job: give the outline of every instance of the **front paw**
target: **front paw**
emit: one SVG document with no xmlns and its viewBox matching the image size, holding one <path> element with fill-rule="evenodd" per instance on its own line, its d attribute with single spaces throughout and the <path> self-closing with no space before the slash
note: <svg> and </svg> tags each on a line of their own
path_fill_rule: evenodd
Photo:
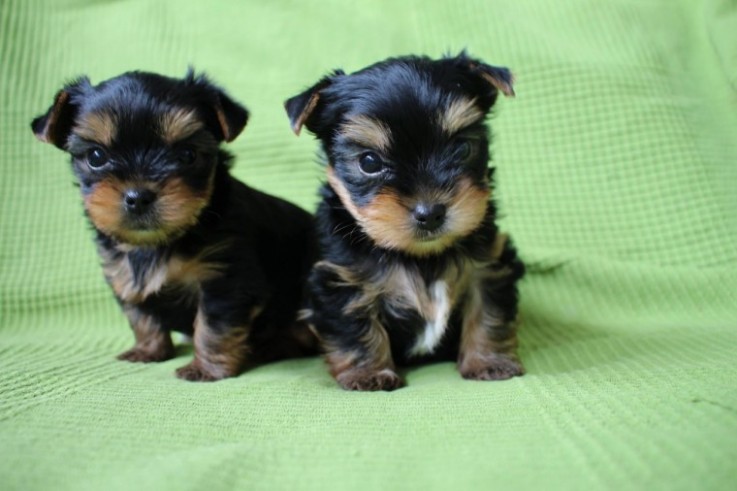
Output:
<svg viewBox="0 0 737 491">
<path fill-rule="evenodd" d="M 368 391 L 392 391 L 402 387 L 406 384 L 397 373 L 387 368 L 379 371 L 361 370 L 349 370 L 341 373 L 336 376 L 337 381 L 345 390 Z"/>
<path fill-rule="evenodd" d="M 176 374 L 177 377 L 184 380 L 196 382 L 210 382 L 220 380 L 226 377 L 215 375 L 204 367 L 196 359 L 190 363 L 177 369 Z"/>
<path fill-rule="evenodd" d="M 118 355 L 116 359 L 124 361 L 147 363 L 156 362 L 160 362 L 168 360 L 174 357 L 174 352 L 173 348 L 169 349 L 165 348 L 153 349 L 144 349 L 140 347 L 135 347 Z"/>
<path fill-rule="evenodd" d="M 504 355 L 496 354 L 479 359 L 462 363 L 459 370 L 463 378 L 467 379 L 488 381 L 499 380 L 505 380 L 516 376 L 520 376 L 524 374 L 524 367 L 517 357 L 513 355 Z"/>
</svg>

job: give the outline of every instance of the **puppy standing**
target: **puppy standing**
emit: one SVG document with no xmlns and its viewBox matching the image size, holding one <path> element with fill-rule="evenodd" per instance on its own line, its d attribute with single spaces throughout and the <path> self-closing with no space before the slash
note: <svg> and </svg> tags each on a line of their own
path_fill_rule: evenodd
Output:
<svg viewBox="0 0 737 491">
<path fill-rule="evenodd" d="M 174 79 L 150 73 L 130 72 L 93 86 L 85 77 L 62 88 L 48 112 L 34 120 L 31 127 L 39 139 L 71 153 L 73 170 L 80 184 L 85 212 L 96 231 L 96 240 L 105 276 L 135 332 L 135 346 L 118 357 L 133 362 L 163 361 L 175 356 L 170 330 L 193 335 L 195 355 L 193 362 L 177 370 L 177 377 L 189 380 L 216 380 L 237 375 L 248 362 L 302 354 L 312 345 L 311 333 L 295 324 L 295 314 L 301 303 L 302 283 L 314 258 L 311 215 L 291 204 L 248 187 L 229 175 L 231 156 L 219 148 L 219 142 L 235 140 L 247 122 L 248 112 L 206 79 L 191 72 L 183 79 Z"/>
<path fill-rule="evenodd" d="M 495 224 L 495 209 L 490 199 L 491 172 L 488 166 L 488 131 L 484 121 L 500 91 L 509 96 L 513 95 L 511 72 L 461 55 L 436 61 L 421 56 L 385 60 L 348 76 L 339 70 L 284 104 L 296 134 L 305 126 L 319 138 L 327 158 L 327 178 L 317 216 L 323 258 L 311 272 L 308 319 L 323 344 L 330 370 L 342 388 L 358 390 L 392 390 L 404 385 L 395 370 L 395 360 L 404 364 L 427 360 L 456 358 L 463 378 L 495 381 L 523 374 L 523 367 L 516 354 L 517 282 L 525 271 L 507 237 L 499 233 Z"/>
</svg>

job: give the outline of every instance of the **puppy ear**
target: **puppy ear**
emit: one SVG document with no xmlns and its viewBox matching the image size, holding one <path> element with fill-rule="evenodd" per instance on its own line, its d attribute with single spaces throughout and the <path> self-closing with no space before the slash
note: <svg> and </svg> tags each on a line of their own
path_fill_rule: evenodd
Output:
<svg viewBox="0 0 737 491">
<path fill-rule="evenodd" d="M 70 134 L 79 109 L 78 105 L 73 100 L 73 95 L 90 86 L 89 79 L 84 77 L 71 84 L 66 86 L 56 94 L 53 105 L 48 110 L 45 114 L 37 117 L 31 122 L 31 127 L 35 135 L 40 141 L 52 144 L 61 149 L 64 149 L 68 138 Z"/>
<path fill-rule="evenodd" d="M 189 66 L 183 81 L 186 87 L 194 87 L 198 94 L 196 98 L 200 107 L 206 116 L 206 125 L 215 137 L 226 142 L 231 142 L 242 132 L 246 125 L 250 114 L 247 109 L 227 95 L 225 91 L 212 82 L 204 73 L 196 74 L 194 67 Z"/>
<path fill-rule="evenodd" d="M 336 70 L 332 75 L 323 78 L 313 86 L 301 93 L 287 100 L 284 105 L 289 118 L 292 130 L 296 135 L 300 134 L 303 125 L 307 125 L 308 129 L 310 128 L 310 117 L 318 106 L 320 99 L 320 91 L 332 84 L 334 77 L 345 73 L 340 70 Z"/>
<path fill-rule="evenodd" d="M 231 142 L 242 132 L 246 125 L 249 117 L 249 113 L 247 109 L 230 98 L 223 91 L 219 91 L 217 99 L 214 109 L 224 142 Z"/>
<path fill-rule="evenodd" d="M 514 76 L 508 68 L 504 67 L 499 67 L 486 64 L 479 61 L 470 61 L 469 65 L 473 73 L 477 74 L 485 81 L 504 94 L 505 96 L 514 97 L 515 93 L 513 87 Z"/>
</svg>

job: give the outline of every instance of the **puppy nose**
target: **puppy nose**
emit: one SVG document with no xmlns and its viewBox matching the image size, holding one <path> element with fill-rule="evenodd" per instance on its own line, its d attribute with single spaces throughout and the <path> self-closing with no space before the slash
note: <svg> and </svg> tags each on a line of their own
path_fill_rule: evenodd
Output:
<svg viewBox="0 0 737 491">
<path fill-rule="evenodd" d="M 125 209 L 132 214 L 141 214 L 145 213 L 156 199 L 156 195 L 153 191 L 146 189 L 130 189 L 125 192 L 124 199 Z"/>
<path fill-rule="evenodd" d="M 444 223 L 447 210 L 446 206 L 442 204 L 433 204 L 419 203 L 413 211 L 413 216 L 419 228 L 429 231 L 433 231 L 439 228 Z"/>
</svg>

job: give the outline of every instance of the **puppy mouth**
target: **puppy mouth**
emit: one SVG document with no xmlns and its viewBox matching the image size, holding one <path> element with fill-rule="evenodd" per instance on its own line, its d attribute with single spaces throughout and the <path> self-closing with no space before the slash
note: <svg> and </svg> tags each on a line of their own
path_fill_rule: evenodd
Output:
<svg viewBox="0 0 737 491">
<path fill-rule="evenodd" d="M 415 241 L 419 243 L 428 244 L 441 240 L 445 234 L 445 230 L 440 229 L 433 231 L 428 231 L 419 229 L 415 231 Z"/>
<path fill-rule="evenodd" d="M 83 194 L 85 210 L 94 227 L 99 231 L 121 242 L 137 245 L 161 245 L 177 239 L 198 222 L 200 214 L 207 206 L 212 192 L 214 173 L 210 176 L 206 189 L 192 188 L 181 177 L 172 177 L 161 183 L 126 181 L 111 177 L 100 181 L 93 186 L 88 193 Z"/>
<path fill-rule="evenodd" d="M 154 232 L 161 229 L 161 225 L 157 217 L 155 212 L 151 211 L 143 215 L 126 215 L 123 226 L 126 229 L 131 232 Z"/>
<path fill-rule="evenodd" d="M 154 216 L 148 217 L 142 217 L 126 217 L 118 230 L 112 234 L 124 242 L 139 245 L 157 245 L 167 241 L 170 239 L 168 231 L 165 228 Z"/>
<path fill-rule="evenodd" d="M 448 230 L 438 230 L 430 232 L 422 230 L 417 230 L 413 236 L 410 242 L 406 243 L 402 249 L 415 255 L 425 256 L 439 253 L 449 248 L 455 242 L 456 238 Z"/>
</svg>

